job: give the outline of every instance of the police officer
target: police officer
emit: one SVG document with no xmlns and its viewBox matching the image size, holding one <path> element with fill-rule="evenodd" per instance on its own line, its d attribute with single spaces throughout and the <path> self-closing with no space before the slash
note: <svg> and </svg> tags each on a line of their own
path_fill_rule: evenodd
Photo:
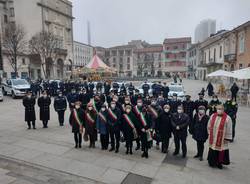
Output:
<svg viewBox="0 0 250 184">
<path fill-rule="evenodd" d="M 224 105 L 225 111 L 231 118 L 232 120 L 232 136 L 233 138 L 231 142 L 233 142 L 235 137 L 235 132 L 236 122 L 238 107 L 238 105 L 235 100 L 233 100 L 229 98 L 229 100 L 228 98 Z"/>
<path fill-rule="evenodd" d="M 171 113 L 176 113 L 177 112 L 177 108 L 180 104 L 181 106 L 181 102 L 182 101 L 178 100 L 177 95 L 178 94 L 174 93 L 172 98 L 169 102 Z"/>
<path fill-rule="evenodd" d="M 68 94 L 67 98 L 69 105 L 70 110 L 72 110 L 74 108 L 75 102 L 79 100 L 79 96 L 76 92 L 75 88 L 74 88 L 70 91 L 72 92 Z"/>
<path fill-rule="evenodd" d="M 166 83 L 167 82 L 164 82 L 163 91 L 163 97 L 166 99 L 168 99 L 169 88 Z"/>
<path fill-rule="evenodd" d="M 79 100 L 81 103 L 82 108 L 85 110 L 86 110 L 87 105 L 90 101 L 91 100 L 90 96 L 87 92 L 85 88 L 84 87 L 81 91 L 81 93 L 79 95 Z"/>
<path fill-rule="evenodd" d="M 204 99 L 204 94 L 202 93 L 197 94 L 199 95 L 199 99 L 195 101 L 195 107 L 196 113 L 198 113 L 198 109 L 200 106 L 204 106 L 206 110 L 207 108 L 208 110 L 208 101 Z"/>
<path fill-rule="evenodd" d="M 191 100 L 191 96 L 190 95 L 186 95 L 186 99 L 182 102 L 184 110 L 184 114 L 185 112 L 189 117 L 191 123 L 193 119 L 193 114 L 195 107 L 195 103 Z"/>
<path fill-rule="evenodd" d="M 143 93 L 144 97 L 147 95 L 150 88 L 149 84 L 145 81 L 146 82 L 142 85 Z"/>
<path fill-rule="evenodd" d="M 55 110 L 58 114 L 59 125 L 62 126 L 64 125 L 64 114 L 67 107 L 67 103 L 65 95 L 64 97 L 62 91 L 59 91 L 59 93 L 57 97 L 55 97 L 54 102 L 54 108 Z"/>
<path fill-rule="evenodd" d="M 29 129 L 31 129 L 31 121 L 32 123 L 33 129 L 36 129 L 35 124 L 36 117 L 35 110 L 35 106 L 36 100 L 34 96 L 32 96 L 32 92 L 30 91 L 28 91 L 26 97 L 23 98 L 23 105 L 25 108 L 25 121 L 27 122 L 28 128 Z"/>
<path fill-rule="evenodd" d="M 135 88 L 132 83 L 131 81 L 128 88 L 129 94 L 131 97 L 134 93 Z"/>
<path fill-rule="evenodd" d="M 46 91 L 43 91 L 42 95 L 38 100 L 38 105 L 40 108 L 40 119 L 43 123 L 43 128 L 48 128 L 48 122 L 50 119 L 50 108 L 51 100 L 49 96 L 48 96 Z"/>
<path fill-rule="evenodd" d="M 116 82 L 113 83 L 113 88 L 114 94 L 117 94 L 118 92 L 119 86 L 120 85 Z"/>
<path fill-rule="evenodd" d="M 216 106 L 222 103 L 218 100 L 218 99 L 217 95 L 213 95 L 213 97 L 211 101 L 210 101 L 208 106 L 209 110 L 209 116 L 210 116 L 214 113 L 216 112 Z"/>
</svg>

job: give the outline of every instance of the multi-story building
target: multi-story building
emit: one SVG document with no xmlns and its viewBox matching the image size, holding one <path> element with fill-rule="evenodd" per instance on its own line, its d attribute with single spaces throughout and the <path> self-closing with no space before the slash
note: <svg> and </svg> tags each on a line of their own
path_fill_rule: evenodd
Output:
<svg viewBox="0 0 250 184">
<path fill-rule="evenodd" d="M 204 42 L 200 43 L 200 49 L 199 47 L 200 53 L 200 60 L 199 67 L 201 67 L 199 70 L 199 79 L 204 80 L 206 79 L 206 75 L 210 73 L 220 69 L 224 69 L 224 35 L 229 31 L 222 30 L 220 31 L 219 31 L 214 35 L 210 37 L 206 40 Z"/>
<path fill-rule="evenodd" d="M 210 37 L 211 34 L 215 34 L 216 32 L 216 20 L 208 19 L 204 20 L 203 20 L 196 26 L 195 33 L 195 43 L 201 42 L 205 41 L 208 37 Z"/>
<path fill-rule="evenodd" d="M 160 76 L 158 77 L 163 76 L 164 67 L 162 67 L 163 49 L 163 48 L 162 44 L 154 44 L 150 45 L 147 45 L 147 46 L 143 48 L 139 48 L 134 50 L 134 70 L 136 71 L 135 75 L 138 76 L 149 77 Z"/>
<path fill-rule="evenodd" d="M 4 20 L 6 24 L 9 22 L 14 22 L 19 25 L 21 25 L 26 33 L 26 40 L 28 41 L 36 34 L 42 31 L 48 31 L 52 33 L 56 36 L 58 43 L 56 49 L 60 52 L 55 60 L 49 60 L 44 64 L 46 65 L 45 69 L 48 77 L 51 78 L 62 78 L 66 76 L 66 71 L 68 67 L 73 60 L 73 28 L 72 23 L 73 19 L 72 14 L 72 2 L 65 0 L 57 0 L 53 1 L 49 0 L 5 0 L 5 7 L 8 13 L 9 14 L 4 15 Z M 44 77 L 42 71 L 40 58 L 36 56 L 32 56 L 28 65 L 29 71 L 29 76 L 32 78 Z M 8 74 L 11 71 L 4 71 Z M 4 61 L 4 63 L 8 63 Z"/>
<path fill-rule="evenodd" d="M 170 75 L 174 74 L 178 74 L 177 73 L 183 76 L 185 76 L 187 71 L 186 60 L 187 62 L 187 48 L 188 50 L 190 43 L 191 45 L 191 37 L 184 37 L 182 38 L 168 38 L 164 40 L 163 46 L 165 71 L 164 72 L 170 73 Z"/>
<path fill-rule="evenodd" d="M 73 66 L 76 67 L 82 67 L 88 64 L 91 60 L 92 59 L 94 50 L 92 46 L 82 43 L 74 41 L 74 55 Z"/>
<path fill-rule="evenodd" d="M 198 73 L 199 57 L 200 52 L 199 51 L 199 43 L 195 44 L 192 44 L 188 49 L 187 57 L 188 55 L 187 63 L 187 69 L 188 69 L 187 73 L 187 77 L 191 79 L 197 79 L 198 75 L 199 75 Z"/>
</svg>

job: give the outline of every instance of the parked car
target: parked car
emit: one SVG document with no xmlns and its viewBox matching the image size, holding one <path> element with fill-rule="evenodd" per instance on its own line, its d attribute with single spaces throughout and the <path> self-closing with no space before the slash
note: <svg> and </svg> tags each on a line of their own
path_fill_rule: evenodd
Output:
<svg viewBox="0 0 250 184">
<path fill-rule="evenodd" d="M 169 96 L 172 97 L 174 93 L 176 93 L 178 98 L 183 99 L 185 95 L 185 93 L 184 86 L 182 84 L 172 83 L 169 85 Z"/>
<path fill-rule="evenodd" d="M 8 79 L 6 82 L 2 83 L 2 91 L 4 95 L 11 95 L 12 97 L 13 98 L 25 96 L 25 95 L 28 89 L 29 91 L 30 89 L 30 84 L 26 81 L 28 80 L 22 79 Z"/>
<path fill-rule="evenodd" d="M 0 89 L 0 101 L 3 101 L 3 96 L 2 89 Z"/>
</svg>

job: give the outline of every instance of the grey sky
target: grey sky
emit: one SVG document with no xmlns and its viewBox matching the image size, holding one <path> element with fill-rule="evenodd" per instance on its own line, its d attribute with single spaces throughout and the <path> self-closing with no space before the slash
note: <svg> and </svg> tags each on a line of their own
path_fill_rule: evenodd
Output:
<svg viewBox="0 0 250 184">
<path fill-rule="evenodd" d="M 165 37 L 175 37 L 190 36 L 193 38 L 195 26 L 200 22 L 200 20 L 209 18 L 216 19 L 217 23 L 217 29 L 230 29 L 250 20 L 250 0 L 73 0 L 73 14 L 75 18 L 74 23 L 74 40 L 87 43 L 87 21 L 89 20 L 91 24 L 91 29 L 92 45 L 102 46 L 106 47 L 124 44 L 133 39 L 140 39 L 145 40 L 150 43 L 162 43 Z"/>
</svg>

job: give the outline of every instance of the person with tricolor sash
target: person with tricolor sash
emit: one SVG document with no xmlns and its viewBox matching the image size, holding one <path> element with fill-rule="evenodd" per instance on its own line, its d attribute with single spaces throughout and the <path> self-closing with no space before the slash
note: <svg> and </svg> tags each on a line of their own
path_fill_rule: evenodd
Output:
<svg viewBox="0 0 250 184">
<path fill-rule="evenodd" d="M 107 150 L 108 148 L 109 141 L 108 124 L 108 112 L 105 104 L 104 103 L 101 107 L 101 109 L 97 116 L 96 125 L 97 130 L 100 134 L 100 136 L 101 146 L 102 150 Z"/>
<path fill-rule="evenodd" d="M 228 143 L 232 140 L 232 121 L 229 115 L 227 115 L 224 111 L 224 106 L 221 104 L 216 106 L 217 112 L 211 115 L 211 116 L 208 123 L 208 132 L 209 136 L 208 137 L 209 143 L 208 162 L 210 167 L 218 167 L 219 169 L 223 169 L 223 165 L 228 165 L 230 164 L 229 151 Z"/>
<path fill-rule="evenodd" d="M 120 135 L 121 117 L 121 113 L 120 109 L 116 106 L 116 102 L 114 101 L 112 101 L 110 105 L 110 108 L 108 108 L 108 124 L 109 134 L 111 141 L 111 149 L 109 150 L 110 152 L 115 150 L 115 153 L 117 153 L 119 152 L 120 142 Z"/>
<path fill-rule="evenodd" d="M 88 103 L 87 108 L 85 112 L 84 118 L 86 133 L 85 131 L 86 135 L 89 137 L 90 145 L 89 143 L 89 148 L 95 148 L 95 141 L 97 140 L 97 136 L 96 123 L 97 113 L 93 106 L 92 102 Z"/>
<path fill-rule="evenodd" d="M 93 108 L 96 112 L 97 113 L 100 111 L 102 104 L 99 94 L 95 94 L 93 100 L 91 101 Z"/>
<path fill-rule="evenodd" d="M 75 102 L 74 108 L 72 110 L 70 114 L 69 122 L 72 128 L 72 133 L 74 133 L 75 147 L 76 148 L 81 148 L 82 139 L 83 127 L 85 126 L 84 123 L 84 113 L 82 109 L 80 108 L 81 104 L 78 100 L 77 102 Z"/>
<path fill-rule="evenodd" d="M 130 105 L 126 105 L 125 109 L 125 113 L 123 114 L 121 119 L 122 125 L 122 130 L 124 134 L 124 136 L 126 143 L 126 154 L 131 153 L 129 154 L 133 154 L 132 149 L 133 145 L 133 141 L 137 139 L 138 137 L 137 131 L 136 129 L 137 123 L 137 119 L 132 111 L 132 106 Z"/>
<path fill-rule="evenodd" d="M 136 116 L 137 120 L 137 122 L 140 122 L 140 115 L 142 112 L 144 108 L 143 106 L 143 102 L 141 98 L 138 98 L 137 101 L 137 105 L 134 106 L 133 111 Z M 139 150 L 141 145 L 140 146 L 140 142 L 141 130 L 139 126 L 137 127 L 136 127 L 138 135 L 138 138 L 136 140 L 137 148 L 136 146 L 135 150 Z"/>
</svg>

